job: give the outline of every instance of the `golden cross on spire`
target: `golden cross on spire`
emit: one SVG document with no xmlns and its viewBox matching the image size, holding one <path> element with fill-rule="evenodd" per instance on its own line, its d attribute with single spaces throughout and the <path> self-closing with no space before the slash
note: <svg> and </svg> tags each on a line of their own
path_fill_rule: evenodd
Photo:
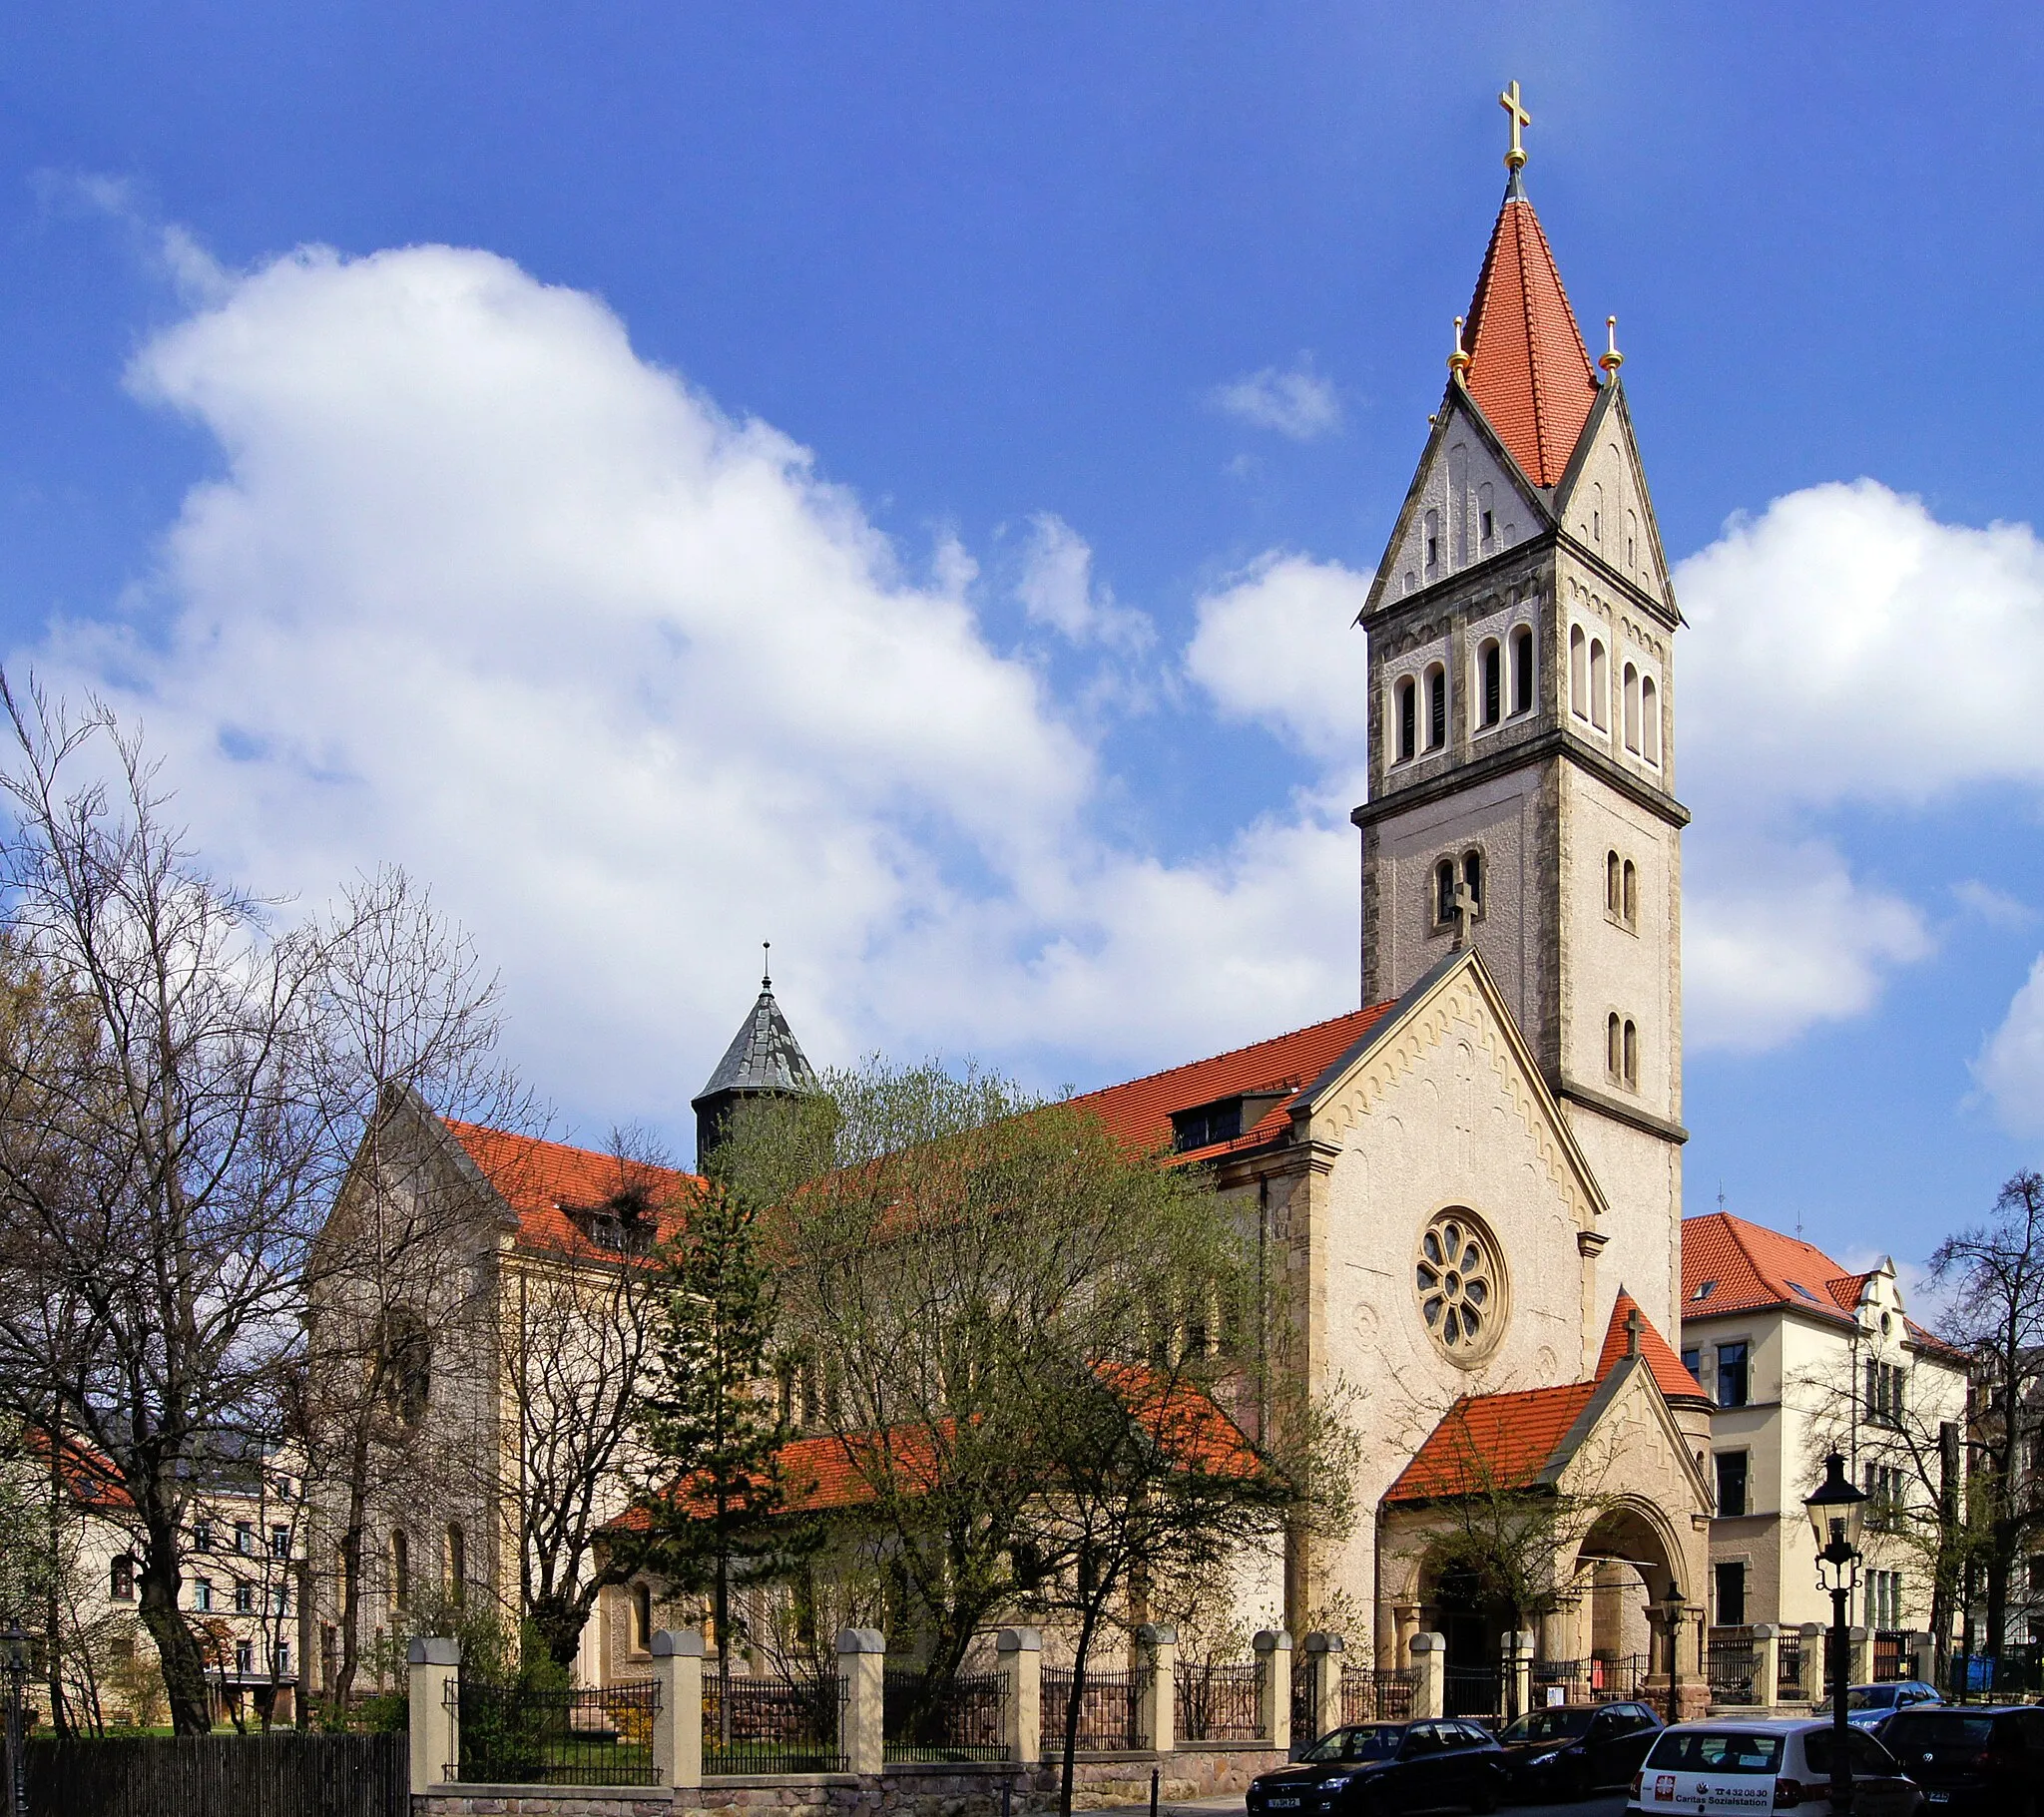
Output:
<svg viewBox="0 0 2044 1817">
<path fill-rule="evenodd" d="M 1507 111 L 1511 125 L 1511 144 L 1504 161 L 1509 170 L 1516 171 L 1523 167 L 1527 160 L 1521 137 L 1521 129 L 1530 123 L 1530 114 L 1522 107 L 1519 83 L 1515 79 L 1499 96 L 1499 105 Z"/>
</svg>

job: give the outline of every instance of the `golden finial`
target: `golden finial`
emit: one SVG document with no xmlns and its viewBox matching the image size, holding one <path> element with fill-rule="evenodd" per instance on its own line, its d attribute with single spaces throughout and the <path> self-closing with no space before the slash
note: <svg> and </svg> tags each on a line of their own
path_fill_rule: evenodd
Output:
<svg viewBox="0 0 2044 1817">
<path fill-rule="evenodd" d="M 1598 365 L 1608 376 L 1615 376 L 1624 359 L 1616 344 L 1616 314 L 1607 317 L 1608 346 L 1606 351 L 1599 357 Z"/>
<path fill-rule="evenodd" d="M 1463 344 L 1464 317 L 1454 317 L 1454 347 L 1446 363 L 1457 380 L 1464 379 L 1472 363 L 1471 357 L 1465 350 Z"/>
<path fill-rule="evenodd" d="M 1530 117 L 1521 104 L 1520 84 L 1515 79 L 1499 97 L 1499 103 L 1508 113 L 1511 125 L 1511 144 L 1503 162 L 1509 171 L 1518 172 L 1528 160 L 1521 139 L 1521 129 L 1530 123 Z"/>
</svg>

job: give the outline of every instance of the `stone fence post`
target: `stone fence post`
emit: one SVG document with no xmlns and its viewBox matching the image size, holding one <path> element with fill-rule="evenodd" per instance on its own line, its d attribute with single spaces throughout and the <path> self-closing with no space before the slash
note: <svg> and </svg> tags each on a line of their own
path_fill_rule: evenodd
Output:
<svg viewBox="0 0 2044 1817">
<path fill-rule="evenodd" d="M 1863 1626 L 1854 1626 L 1847 1629 L 1848 1657 L 1847 1684 L 1860 1684 L 1871 1680 L 1871 1631 Z"/>
<path fill-rule="evenodd" d="M 1041 1756 L 1041 1632 L 1033 1627 L 1005 1627 L 998 1632 L 996 1644 L 1000 1667 L 1007 1679 L 1003 1710 L 1003 1742 L 1009 1762 L 1018 1765 L 1034 1765 Z"/>
<path fill-rule="evenodd" d="M 1813 1705 L 1824 1697 L 1827 1691 L 1827 1665 L 1828 1629 L 1820 1623 L 1806 1622 L 1800 1626 L 1801 1643 L 1801 1688 L 1804 1700 Z"/>
<path fill-rule="evenodd" d="M 1258 1658 L 1262 1734 L 1267 1746 L 1278 1751 L 1288 1751 L 1290 1744 L 1290 1689 L 1292 1638 L 1288 1631 L 1279 1628 L 1260 1630 L 1253 1639 Z"/>
<path fill-rule="evenodd" d="M 697 1789 L 703 1778 L 703 1669 L 705 1642 L 700 1629 L 655 1631 L 651 1639 L 653 1671 L 658 1697 L 652 1736 L 653 1763 L 659 1785 L 672 1788 Z"/>
<path fill-rule="evenodd" d="M 849 1773 L 876 1776 L 882 1772 L 884 1757 L 884 1693 L 885 1639 L 878 1630 L 846 1627 L 836 1634 L 837 1667 L 843 1685 L 841 1750 Z"/>
<path fill-rule="evenodd" d="M 409 1776 L 411 1793 L 418 1794 L 442 1787 L 457 1776 L 459 1759 L 459 1704 L 448 1693 L 459 1689 L 460 1641 L 451 1637 L 413 1637 L 407 1647 L 409 1706 Z"/>
<path fill-rule="evenodd" d="M 1341 1683 L 1345 1639 L 1338 1633 L 1317 1631 L 1306 1634 L 1303 1643 L 1311 1688 L 1311 1735 L 1304 1739 L 1315 1740 L 1341 1725 L 1343 1713 Z"/>
<path fill-rule="evenodd" d="M 1137 1628 L 1138 1665 L 1144 1674 L 1140 1692 L 1138 1746 L 1159 1753 L 1170 1753 L 1175 1750 L 1176 1686 L 1178 1635 L 1176 1625 L 1144 1623 Z"/>
<path fill-rule="evenodd" d="M 1439 1718 L 1445 1715 L 1445 1638 L 1437 1632 L 1421 1632 L 1413 1637 L 1411 1644 L 1412 1661 L 1417 1677 L 1411 1711 L 1413 1718 Z"/>
<path fill-rule="evenodd" d="M 1531 1708 L 1531 1670 L 1535 1636 L 1531 1630 L 1508 1630 L 1501 1640 L 1501 1664 L 1507 1716 L 1514 1719 Z"/>
<path fill-rule="evenodd" d="M 1755 1643 L 1755 1704 L 1764 1708 L 1774 1706 L 1778 1699 L 1780 1630 L 1775 1624 L 1763 1622 L 1754 1625 L 1751 1630 Z"/>
<path fill-rule="evenodd" d="M 1935 1635 L 1928 1631 L 1917 1631 L 1910 1634 L 1906 1647 L 1912 1675 L 1918 1680 L 1935 1685 L 1937 1681 Z"/>
</svg>

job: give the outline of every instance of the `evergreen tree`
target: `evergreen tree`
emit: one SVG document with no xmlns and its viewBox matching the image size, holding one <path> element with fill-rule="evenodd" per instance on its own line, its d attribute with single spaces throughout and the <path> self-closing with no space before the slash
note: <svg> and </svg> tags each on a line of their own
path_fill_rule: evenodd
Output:
<svg viewBox="0 0 2044 1817">
<path fill-rule="evenodd" d="M 756 1204 L 713 1178 L 682 1204 L 683 1222 L 658 1253 L 664 1287 L 656 1317 L 653 1355 L 640 1413 L 642 1435 L 653 1460 L 646 1492 L 639 1499 L 648 1524 L 640 1560 L 682 1593 L 707 1594 L 711 1599 L 718 1660 L 720 1743 L 728 1744 L 733 1591 L 771 1580 L 795 1546 L 784 1524 L 777 1456 L 789 1433 L 771 1391 L 768 1352 L 773 1320 L 773 1275 L 761 1253 Z"/>
</svg>

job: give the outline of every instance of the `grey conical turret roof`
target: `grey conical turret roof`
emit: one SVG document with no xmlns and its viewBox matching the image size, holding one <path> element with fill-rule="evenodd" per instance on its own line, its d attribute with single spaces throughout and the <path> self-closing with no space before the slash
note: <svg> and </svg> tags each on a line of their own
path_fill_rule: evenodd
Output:
<svg viewBox="0 0 2044 1817">
<path fill-rule="evenodd" d="M 704 1089 L 691 1103 L 694 1109 L 725 1095 L 800 1091 L 813 1086 L 814 1075 L 773 996 L 769 976 L 763 976 L 761 993 Z"/>
</svg>

